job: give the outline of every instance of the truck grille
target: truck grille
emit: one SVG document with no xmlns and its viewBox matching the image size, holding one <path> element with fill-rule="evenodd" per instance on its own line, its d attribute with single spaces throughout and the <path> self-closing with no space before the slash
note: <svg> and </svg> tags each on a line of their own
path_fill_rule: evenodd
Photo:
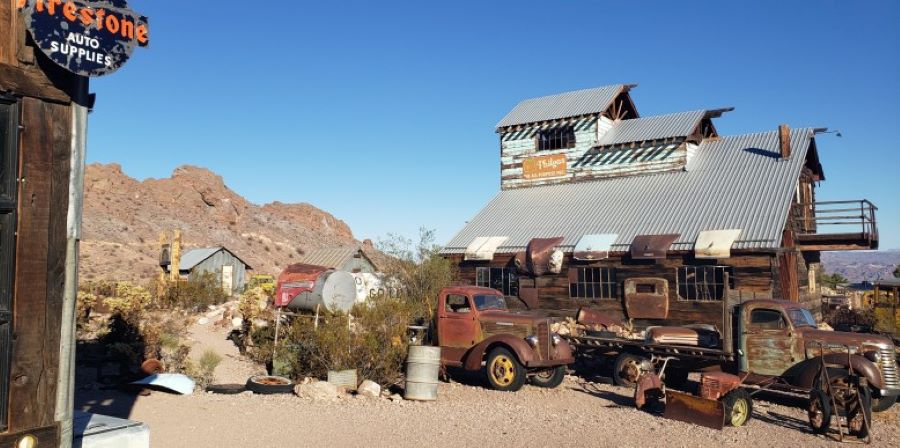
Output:
<svg viewBox="0 0 900 448">
<path fill-rule="evenodd" d="M 549 326 L 545 321 L 537 325 L 538 349 L 538 354 L 542 360 L 547 360 L 551 357 L 549 356 L 550 350 L 550 337 Z"/>
<path fill-rule="evenodd" d="M 897 365 L 894 351 L 891 349 L 883 349 L 879 349 L 880 358 L 879 365 L 884 382 L 885 389 L 896 389 L 900 388 L 900 377 L 898 377 Z"/>
</svg>

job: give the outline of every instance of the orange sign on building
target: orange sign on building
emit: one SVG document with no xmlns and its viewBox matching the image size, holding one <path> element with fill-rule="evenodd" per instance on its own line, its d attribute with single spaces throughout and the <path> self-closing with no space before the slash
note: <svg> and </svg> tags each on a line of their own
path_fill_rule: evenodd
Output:
<svg viewBox="0 0 900 448">
<path fill-rule="evenodd" d="M 567 173 L 567 163 L 565 153 L 545 156 L 527 158 L 523 163 L 523 175 L 525 179 L 539 179 L 565 176 Z"/>
</svg>

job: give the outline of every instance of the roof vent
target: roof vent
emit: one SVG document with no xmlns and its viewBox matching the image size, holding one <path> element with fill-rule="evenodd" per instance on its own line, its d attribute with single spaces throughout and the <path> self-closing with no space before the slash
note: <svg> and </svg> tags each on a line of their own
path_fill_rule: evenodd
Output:
<svg viewBox="0 0 900 448">
<path fill-rule="evenodd" d="M 791 153 L 790 130 L 789 126 L 785 124 L 781 124 L 779 127 L 780 151 L 781 159 L 787 159 L 790 157 Z"/>
</svg>

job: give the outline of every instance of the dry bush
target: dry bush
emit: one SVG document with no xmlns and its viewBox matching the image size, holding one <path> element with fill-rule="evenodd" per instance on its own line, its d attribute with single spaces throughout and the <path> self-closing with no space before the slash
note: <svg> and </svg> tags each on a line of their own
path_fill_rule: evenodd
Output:
<svg viewBox="0 0 900 448">
<path fill-rule="evenodd" d="M 221 362 L 223 358 L 217 352 L 207 349 L 201 356 L 195 369 L 192 376 L 200 387 L 204 388 L 215 382 L 215 370 Z"/>
<path fill-rule="evenodd" d="M 192 311 L 199 311 L 204 309 L 209 305 L 220 304 L 226 301 L 229 295 L 224 292 L 216 275 L 209 272 L 191 275 L 187 281 L 180 281 L 172 284 L 161 294 L 157 298 L 157 305 L 164 309 L 182 309 Z"/>
<path fill-rule="evenodd" d="M 388 242 L 380 242 L 381 250 L 392 257 L 381 265 L 387 277 L 388 286 L 398 291 L 393 297 L 374 297 L 364 304 L 357 304 L 349 314 L 338 313 L 321 316 L 317 327 L 312 316 L 297 317 L 288 325 L 282 325 L 276 357 L 289 367 L 294 377 L 309 376 L 324 378 L 328 370 L 358 369 L 359 376 L 388 386 L 400 380 L 407 349 L 407 327 L 411 324 L 426 324 L 432 317 L 436 298 L 441 288 L 450 285 L 454 274 L 453 264 L 438 255 L 438 247 L 433 244 L 434 232 L 421 229 L 419 243 L 390 235 Z M 258 363 L 271 361 L 274 332 L 274 320 L 269 318 L 270 325 L 249 331 L 253 346 L 249 353 Z"/>
</svg>

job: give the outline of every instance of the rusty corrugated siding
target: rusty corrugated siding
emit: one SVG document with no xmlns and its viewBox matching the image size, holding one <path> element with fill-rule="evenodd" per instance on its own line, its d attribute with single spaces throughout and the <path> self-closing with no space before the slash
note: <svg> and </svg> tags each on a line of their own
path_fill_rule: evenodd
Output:
<svg viewBox="0 0 900 448">
<path fill-rule="evenodd" d="M 443 254 L 462 253 L 467 245 L 477 236 L 508 236 L 509 240 L 497 251 L 503 253 L 523 251 L 531 238 L 564 235 L 563 250 L 572 250 L 580 237 L 586 234 L 617 233 L 618 237 L 611 249 L 615 251 L 627 251 L 635 235 L 648 234 L 679 233 L 680 237 L 672 246 L 671 250 L 691 250 L 700 230 L 743 229 L 733 249 L 778 249 L 794 191 L 813 135 L 811 128 L 791 130 L 791 144 L 795 151 L 788 160 L 780 160 L 778 131 L 724 137 L 701 144 L 686 170 L 508 190 L 499 193 L 444 247 Z"/>
</svg>

